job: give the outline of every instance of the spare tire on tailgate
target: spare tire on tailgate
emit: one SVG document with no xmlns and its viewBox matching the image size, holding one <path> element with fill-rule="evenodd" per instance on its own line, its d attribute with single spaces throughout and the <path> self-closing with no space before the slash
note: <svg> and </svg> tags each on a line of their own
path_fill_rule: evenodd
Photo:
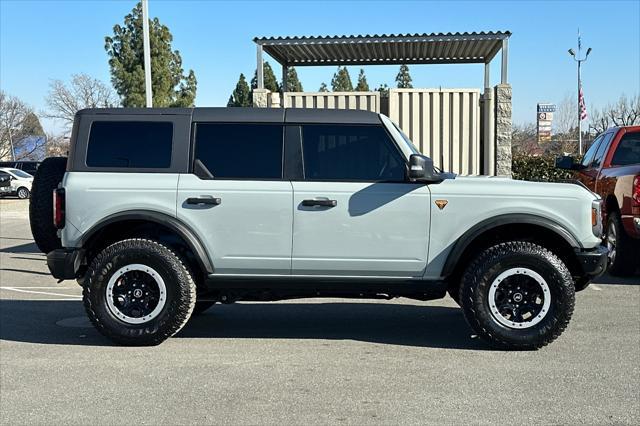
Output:
<svg viewBox="0 0 640 426">
<path fill-rule="evenodd" d="M 31 195 L 29 210 L 29 215 L 31 231 L 36 244 L 42 252 L 47 253 L 61 247 L 61 242 L 57 235 L 57 230 L 54 225 L 53 220 L 53 191 L 62 180 L 66 169 L 67 157 L 51 157 L 44 160 L 38 168 L 33 181 Z"/>
</svg>

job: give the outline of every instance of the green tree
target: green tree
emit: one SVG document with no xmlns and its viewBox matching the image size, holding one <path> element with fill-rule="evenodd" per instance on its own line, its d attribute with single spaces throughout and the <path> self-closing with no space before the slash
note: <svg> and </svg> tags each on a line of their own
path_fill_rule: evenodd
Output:
<svg viewBox="0 0 640 426">
<path fill-rule="evenodd" d="M 301 83 L 298 77 L 297 72 L 294 67 L 289 67 L 287 71 L 287 83 L 286 92 L 303 92 L 303 88 Z"/>
<path fill-rule="evenodd" d="M 356 86 L 355 91 L 370 91 L 369 87 L 364 71 L 364 69 L 360 69 Z"/>
<path fill-rule="evenodd" d="M 244 75 L 241 72 L 239 79 L 233 92 L 229 99 L 227 106 L 230 107 L 246 107 L 251 106 L 251 91 L 249 86 Z"/>
<path fill-rule="evenodd" d="M 334 92 L 353 91 L 353 87 L 349 73 L 346 67 L 338 67 L 337 71 L 334 75 L 332 79 L 332 89 Z"/>
<path fill-rule="evenodd" d="M 380 84 L 380 86 L 374 90 L 380 92 L 380 96 L 384 98 L 388 97 L 389 95 L 389 88 L 387 84 L 385 82 L 384 84 Z"/>
<path fill-rule="evenodd" d="M 263 72 L 264 88 L 273 92 L 280 92 L 280 86 L 276 77 L 269 63 L 265 60 L 263 67 Z M 252 90 L 257 88 L 257 69 L 251 82 L 251 88 Z"/>
<path fill-rule="evenodd" d="M 409 73 L 409 69 L 407 65 L 403 64 L 400 68 L 395 80 L 398 88 L 412 88 L 412 79 Z"/>
<path fill-rule="evenodd" d="M 322 82 L 318 91 L 321 92 L 327 92 L 329 91 L 327 87 L 326 83 Z"/>
<path fill-rule="evenodd" d="M 112 84 L 122 101 L 122 105 L 126 107 L 145 107 L 145 85 L 144 72 L 142 14 L 141 3 L 137 3 L 132 12 L 124 17 L 124 25 L 115 25 L 113 29 L 114 35 L 105 37 L 105 49 L 109 57 Z M 192 69 L 187 74 L 183 75 L 182 59 L 178 50 L 173 51 L 171 45 L 173 38 L 167 26 L 161 24 L 157 17 L 150 21 L 151 73 L 153 100 L 153 107 L 186 107 L 193 106 L 196 97 L 197 81 Z"/>
</svg>

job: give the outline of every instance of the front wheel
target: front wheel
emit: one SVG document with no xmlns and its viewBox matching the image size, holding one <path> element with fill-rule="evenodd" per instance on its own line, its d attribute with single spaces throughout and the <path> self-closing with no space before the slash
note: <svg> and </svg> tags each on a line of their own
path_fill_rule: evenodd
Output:
<svg viewBox="0 0 640 426">
<path fill-rule="evenodd" d="M 193 310 L 196 299 L 196 286 L 190 273 L 180 258 L 170 249 L 159 242 L 143 239 L 130 239 L 115 243 L 105 249 L 94 258 L 89 267 L 84 282 L 83 301 L 89 318 L 98 331 L 116 343 L 134 346 L 156 345 L 175 334 L 185 325 Z"/>
<path fill-rule="evenodd" d="M 26 199 L 29 198 L 30 194 L 30 192 L 27 188 L 23 187 L 20 187 L 17 192 L 17 194 L 18 198 L 22 199 Z"/>
<path fill-rule="evenodd" d="M 566 328 L 573 313 L 575 298 L 574 284 L 568 268 L 556 255 L 541 246 L 528 242 L 515 241 L 500 244 L 487 249 L 476 258 L 464 273 L 461 285 L 460 300 L 467 321 L 477 334 L 493 346 L 502 349 L 517 349 L 524 350 L 537 349 L 555 340 Z"/>
<path fill-rule="evenodd" d="M 630 237 L 626 234 L 620 215 L 616 210 L 609 214 L 607 225 L 606 238 L 605 242 L 609 251 L 609 257 L 608 262 L 609 264 L 608 271 L 611 275 L 618 276 L 628 276 L 633 275 L 637 266 L 637 261 L 635 257 L 637 254 Z"/>
</svg>

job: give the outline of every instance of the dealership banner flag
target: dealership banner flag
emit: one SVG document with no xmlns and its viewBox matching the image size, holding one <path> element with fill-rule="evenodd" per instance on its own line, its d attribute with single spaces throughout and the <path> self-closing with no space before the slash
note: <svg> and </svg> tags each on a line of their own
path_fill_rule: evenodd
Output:
<svg viewBox="0 0 640 426">
<path fill-rule="evenodd" d="M 587 117 L 587 113 L 583 92 L 582 87 L 580 84 L 579 93 L 579 106 L 580 120 L 585 120 Z"/>
</svg>

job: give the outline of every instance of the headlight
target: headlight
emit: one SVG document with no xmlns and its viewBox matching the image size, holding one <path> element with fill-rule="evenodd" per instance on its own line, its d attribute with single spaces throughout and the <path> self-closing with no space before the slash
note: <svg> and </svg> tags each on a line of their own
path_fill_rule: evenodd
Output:
<svg viewBox="0 0 640 426">
<path fill-rule="evenodd" d="M 596 236 L 602 239 L 603 235 L 603 210 L 602 208 L 603 202 L 600 198 L 596 200 L 592 201 L 591 214 L 592 233 Z"/>
</svg>

